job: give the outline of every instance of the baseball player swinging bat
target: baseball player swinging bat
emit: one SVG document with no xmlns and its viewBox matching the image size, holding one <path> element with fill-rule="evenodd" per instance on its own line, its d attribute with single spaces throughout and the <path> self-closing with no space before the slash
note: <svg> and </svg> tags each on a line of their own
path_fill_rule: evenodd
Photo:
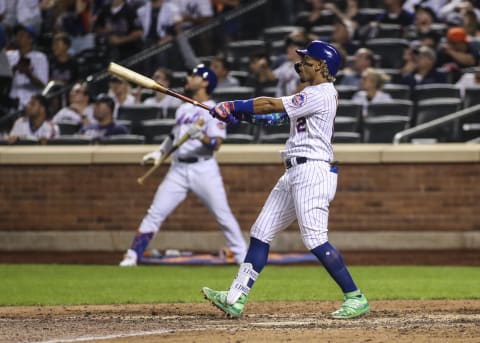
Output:
<svg viewBox="0 0 480 343">
<path fill-rule="evenodd" d="M 158 163 L 154 164 L 145 174 L 137 179 L 137 183 L 141 185 L 143 185 L 145 180 L 172 154 L 175 151 L 184 143 L 190 138 L 190 134 L 187 133 L 181 137 L 178 141 L 169 151 L 164 154 L 158 162 Z M 199 127 L 201 127 L 204 123 L 203 119 L 199 119 L 195 124 Z"/>
<path fill-rule="evenodd" d="M 108 67 L 108 72 L 122 78 L 134 83 L 144 88 L 151 89 L 177 98 L 181 100 L 202 108 L 208 111 L 211 109 L 204 104 L 198 102 L 186 96 L 163 86 L 152 79 L 145 76 L 132 70 L 113 62 L 111 62 Z"/>
</svg>

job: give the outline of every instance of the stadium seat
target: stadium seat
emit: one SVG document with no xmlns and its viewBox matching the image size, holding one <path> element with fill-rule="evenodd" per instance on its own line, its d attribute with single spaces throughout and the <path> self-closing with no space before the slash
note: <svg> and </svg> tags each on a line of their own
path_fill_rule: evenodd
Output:
<svg viewBox="0 0 480 343">
<path fill-rule="evenodd" d="M 359 3 L 359 6 L 357 16 L 357 21 L 362 24 L 366 24 L 376 20 L 377 17 L 384 12 L 382 5 L 377 7 L 375 6 L 371 6 L 371 7 L 366 4 L 360 5 Z M 359 2 L 362 3 L 362 1 Z"/>
<path fill-rule="evenodd" d="M 113 135 L 105 137 L 102 137 L 99 141 L 100 144 L 108 145 L 109 144 L 144 144 L 145 142 L 145 137 L 142 135 L 138 135 L 126 134 L 124 135 Z"/>
<path fill-rule="evenodd" d="M 212 99 L 217 102 L 235 100 L 237 100 L 253 98 L 255 94 L 255 89 L 252 87 L 243 87 L 239 86 L 237 87 L 224 87 L 215 89 L 212 94 Z"/>
<path fill-rule="evenodd" d="M 155 136 L 163 136 L 164 138 L 171 133 L 172 129 L 175 124 L 175 119 L 166 118 L 162 119 L 154 119 L 142 121 L 141 123 L 143 135 L 145 136 L 145 142 L 148 144 L 152 143 Z"/>
<path fill-rule="evenodd" d="M 411 100 L 411 90 L 409 86 L 401 84 L 390 83 L 386 83 L 382 89 L 382 91 L 383 91 L 389 94 L 393 99 L 410 100 Z"/>
<path fill-rule="evenodd" d="M 464 102 L 463 105 L 465 108 L 480 104 L 480 87 L 467 87 L 465 90 Z"/>
<path fill-rule="evenodd" d="M 458 111 L 462 108 L 462 103 L 460 99 L 454 98 L 445 98 L 443 99 L 440 98 L 436 99 L 432 99 L 419 101 L 417 105 L 416 121 L 416 125 L 422 124 Z M 434 138 L 441 142 L 449 142 L 456 141 L 461 134 L 460 131 L 461 130 L 459 121 L 455 121 L 444 125 L 440 127 L 436 127 L 430 130 L 423 132 L 415 138 Z"/>
<path fill-rule="evenodd" d="M 335 116 L 334 127 L 334 132 L 340 132 L 344 131 L 355 132 L 358 130 L 358 119 L 353 117 L 347 116 L 341 116 L 337 115 Z"/>
<path fill-rule="evenodd" d="M 273 87 L 267 87 L 261 88 L 259 92 L 259 96 L 274 97 L 276 96 L 276 87 L 272 86 Z"/>
<path fill-rule="evenodd" d="M 284 144 L 290 136 L 290 125 L 282 125 L 280 126 L 269 126 L 261 127 L 258 139 L 259 143 L 272 144 Z"/>
<path fill-rule="evenodd" d="M 382 23 L 378 25 L 378 31 L 376 37 L 377 38 L 402 38 L 403 34 L 403 30 L 401 25 L 397 24 L 390 24 Z"/>
<path fill-rule="evenodd" d="M 148 106 L 140 104 L 136 105 L 130 105 L 120 106 L 118 110 L 118 120 L 127 120 L 131 122 L 131 127 L 130 132 L 133 134 L 143 134 L 142 129 L 141 122 L 145 120 L 156 119 L 162 117 L 162 109 L 158 107 L 154 106 Z"/>
<path fill-rule="evenodd" d="M 266 52 L 266 45 L 265 41 L 261 40 L 240 40 L 227 43 L 226 48 L 227 53 L 227 58 L 229 57 L 233 65 L 233 69 L 238 69 L 242 70 L 241 65 L 242 65 L 241 58 L 248 58 L 251 54 L 261 52 Z"/>
<path fill-rule="evenodd" d="M 229 73 L 229 75 L 239 80 L 240 86 L 242 86 L 246 83 L 245 82 L 249 75 L 249 72 L 245 70 L 231 70 Z"/>
<path fill-rule="evenodd" d="M 420 85 L 415 87 L 413 94 L 415 101 L 419 101 L 437 98 L 460 98 L 460 90 L 455 85 L 451 84 L 427 84 L 425 85 Z"/>
<path fill-rule="evenodd" d="M 455 112 L 460 110 L 462 106 L 461 100 L 456 98 L 440 98 L 436 99 L 420 100 L 417 105 L 416 125 L 422 124 Z"/>
<path fill-rule="evenodd" d="M 356 132 L 345 132 L 339 131 L 341 132 L 334 131 L 333 138 L 333 142 L 334 144 L 341 143 L 361 143 L 361 137 L 360 133 Z"/>
<path fill-rule="evenodd" d="M 263 29 L 263 38 L 265 42 L 270 43 L 276 41 L 285 40 L 286 37 L 291 33 L 297 31 L 304 31 L 304 28 L 300 26 L 282 25 L 278 25 L 280 26 L 273 26 Z"/>
<path fill-rule="evenodd" d="M 334 31 L 334 26 L 332 25 L 322 25 L 318 26 L 313 26 L 310 30 L 311 33 L 315 35 L 319 39 L 325 41 L 331 41 L 331 38 Z"/>
<path fill-rule="evenodd" d="M 248 123 L 242 122 L 236 125 L 227 125 L 227 136 L 225 142 L 227 144 L 243 144 L 254 143 L 256 138 L 255 133 L 257 126 L 252 125 Z"/>
<path fill-rule="evenodd" d="M 59 127 L 60 135 L 70 135 L 74 134 L 78 132 L 82 125 L 76 122 L 68 121 L 62 121 L 55 124 Z"/>
<path fill-rule="evenodd" d="M 363 138 L 365 143 L 392 143 L 394 137 L 396 133 L 404 130 L 407 128 L 410 121 L 410 117 L 406 116 L 400 116 L 386 115 L 377 117 L 365 118 L 364 123 L 363 134 Z"/>
<path fill-rule="evenodd" d="M 396 38 L 376 38 L 365 41 L 366 47 L 372 50 L 376 54 L 381 56 L 380 64 L 380 68 L 389 68 L 398 69 L 402 67 L 403 63 L 403 58 L 402 58 L 405 48 L 409 47 L 409 43 L 406 39 Z"/>
<path fill-rule="evenodd" d="M 412 119 L 413 113 L 413 102 L 410 100 L 393 99 L 388 102 L 382 102 L 372 103 L 368 105 L 367 112 L 367 117 L 376 117 L 388 115 L 391 116 L 406 116 Z"/>
<path fill-rule="evenodd" d="M 354 102 L 350 100 L 339 100 L 335 121 L 335 131 L 350 131 L 361 132 L 361 129 L 363 117 L 363 107 L 361 104 Z M 349 130 L 341 129 L 342 125 L 347 123 L 346 118 L 350 118 L 350 123 L 354 126 Z M 345 118 L 340 120 L 336 118 Z"/>
<path fill-rule="evenodd" d="M 339 95 L 339 99 L 344 99 L 349 100 L 347 99 L 352 99 L 353 95 L 359 90 L 357 87 L 353 86 L 342 85 L 338 85 L 334 88 L 336 88 Z"/>
<path fill-rule="evenodd" d="M 389 83 L 392 84 L 401 84 L 403 77 L 400 69 L 394 68 L 377 68 L 377 70 L 384 73 L 390 77 Z"/>
<path fill-rule="evenodd" d="M 188 73 L 185 71 L 173 71 L 172 74 L 172 80 L 170 86 L 171 88 L 175 88 L 184 87 Z"/>
<path fill-rule="evenodd" d="M 72 134 L 73 135 L 63 135 L 56 137 L 51 140 L 48 141 L 48 145 L 88 145 L 92 143 L 93 142 L 91 137 L 84 136 Z"/>
</svg>

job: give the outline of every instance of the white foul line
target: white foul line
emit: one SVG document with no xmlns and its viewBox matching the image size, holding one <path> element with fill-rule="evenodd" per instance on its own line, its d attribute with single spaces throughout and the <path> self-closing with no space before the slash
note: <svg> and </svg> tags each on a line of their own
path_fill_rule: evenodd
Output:
<svg viewBox="0 0 480 343">
<path fill-rule="evenodd" d="M 92 336 L 75 338 L 67 339 L 57 339 L 45 341 L 37 342 L 38 343 L 64 343 L 81 342 L 95 340 L 101 340 L 121 338 L 152 335 L 174 332 L 174 330 L 164 329 L 163 330 L 147 331 L 143 331 L 134 333 L 122 334 L 115 334 L 103 336 Z"/>
</svg>

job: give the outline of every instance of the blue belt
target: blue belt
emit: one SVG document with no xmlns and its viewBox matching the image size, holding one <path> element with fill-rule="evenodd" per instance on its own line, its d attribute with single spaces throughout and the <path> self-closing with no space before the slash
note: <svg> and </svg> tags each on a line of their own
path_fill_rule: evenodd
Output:
<svg viewBox="0 0 480 343">
<path fill-rule="evenodd" d="M 298 165 L 306 163 L 308 160 L 308 158 L 304 157 L 293 157 L 285 160 L 285 168 L 288 169 L 296 165 Z M 338 169 L 336 166 L 332 165 L 331 164 L 330 171 L 330 172 L 337 173 L 338 173 Z"/>
</svg>

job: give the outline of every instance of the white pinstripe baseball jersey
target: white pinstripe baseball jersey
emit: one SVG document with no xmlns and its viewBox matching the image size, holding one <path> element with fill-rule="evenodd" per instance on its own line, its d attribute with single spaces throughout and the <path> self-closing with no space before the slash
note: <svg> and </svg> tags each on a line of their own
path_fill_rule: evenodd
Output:
<svg viewBox="0 0 480 343">
<path fill-rule="evenodd" d="M 330 164 L 333 160 L 333 148 L 331 142 L 333 127 L 337 106 L 337 92 L 332 83 L 324 83 L 307 87 L 302 92 L 281 98 L 291 122 L 290 136 L 286 144 L 286 149 L 281 152 L 284 160 L 294 157 L 302 157 L 307 159 L 306 163 L 292 165 L 282 176 L 272 190 L 259 216 L 251 229 L 251 236 L 269 244 L 277 234 L 287 228 L 293 221 L 297 219 L 305 246 L 310 250 L 323 244 L 328 241 L 328 222 L 329 204 L 335 196 L 337 184 L 337 174 L 331 168 Z"/>
<path fill-rule="evenodd" d="M 311 159 L 329 162 L 333 162 L 333 150 L 331 142 L 333 131 L 333 125 L 338 103 L 338 94 L 332 83 L 323 83 L 317 85 L 306 87 L 302 92 L 289 96 L 281 97 L 282 101 L 287 113 L 291 120 L 290 137 L 286 143 L 286 149 L 281 152 L 284 159 L 296 156 L 302 156 Z"/>
</svg>

